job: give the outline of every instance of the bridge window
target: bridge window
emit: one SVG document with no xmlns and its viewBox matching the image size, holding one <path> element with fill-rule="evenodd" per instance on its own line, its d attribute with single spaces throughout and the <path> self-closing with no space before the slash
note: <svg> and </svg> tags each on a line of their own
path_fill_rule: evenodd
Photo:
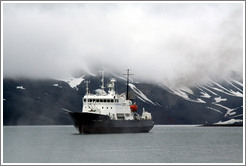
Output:
<svg viewBox="0 0 246 166">
<path fill-rule="evenodd" d="M 119 100 L 117 99 L 83 99 L 84 102 L 102 102 L 106 103 L 106 102 L 110 103 L 119 102 Z"/>
<path fill-rule="evenodd" d="M 117 113 L 117 119 L 124 120 L 125 118 L 124 114 Z"/>
</svg>

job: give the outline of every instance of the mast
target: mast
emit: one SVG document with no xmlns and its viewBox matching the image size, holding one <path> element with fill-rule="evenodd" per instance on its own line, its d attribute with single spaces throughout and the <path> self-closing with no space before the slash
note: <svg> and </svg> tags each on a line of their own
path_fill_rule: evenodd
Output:
<svg viewBox="0 0 246 166">
<path fill-rule="evenodd" d="M 129 95 L 129 75 L 134 75 L 129 73 L 129 69 L 127 69 L 127 74 L 123 74 L 126 75 L 127 75 L 127 87 L 126 96 L 126 100 L 130 99 L 129 98 L 128 93 Z"/>
<path fill-rule="evenodd" d="M 85 81 L 86 85 L 86 92 L 87 96 L 89 93 L 89 89 L 88 84 L 91 82 L 89 81 Z"/>
<path fill-rule="evenodd" d="M 105 87 L 104 84 L 104 71 L 98 71 L 102 73 L 102 77 L 101 81 L 102 83 L 101 88 L 103 91 Z"/>
</svg>

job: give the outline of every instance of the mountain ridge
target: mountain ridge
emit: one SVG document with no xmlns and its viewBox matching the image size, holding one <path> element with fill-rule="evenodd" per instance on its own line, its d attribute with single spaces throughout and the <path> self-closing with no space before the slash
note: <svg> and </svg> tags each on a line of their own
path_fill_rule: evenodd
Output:
<svg viewBox="0 0 246 166">
<path fill-rule="evenodd" d="M 139 108 L 138 112 L 141 113 L 143 106 L 147 111 L 151 112 L 156 124 L 210 124 L 227 121 L 231 119 L 239 120 L 243 120 L 243 84 L 237 80 L 232 79 L 221 82 L 211 82 L 205 85 L 199 85 L 195 87 L 170 88 L 162 84 L 157 85 L 148 83 L 142 83 L 131 80 L 129 85 L 130 89 L 129 93 L 132 99 L 137 102 Z M 3 78 L 3 125 L 61 125 L 72 124 L 67 114 L 61 111 L 62 107 L 76 112 L 80 112 L 82 107 L 82 98 L 85 93 L 85 80 L 90 80 L 89 87 L 92 93 L 100 87 L 102 77 L 93 75 L 81 75 L 80 77 L 63 80 L 50 79 L 46 80 L 16 79 Z M 120 94 L 126 92 L 126 85 L 124 77 L 113 75 L 105 75 L 106 80 L 113 76 L 118 78 L 116 84 L 116 91 Z"/>
</svg>

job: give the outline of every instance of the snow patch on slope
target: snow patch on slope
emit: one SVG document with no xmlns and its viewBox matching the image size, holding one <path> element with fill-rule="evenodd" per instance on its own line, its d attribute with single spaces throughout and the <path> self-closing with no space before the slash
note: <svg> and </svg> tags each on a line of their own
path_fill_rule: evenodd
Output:
<svg viewBox="0 0 246 166">
<path fill-rule="evenodd" d="M 207 108 L 220 113 L 223 114 L 220 110 L 210 107 L 207 107 Z"/>
<path fill-rule="evenodd" d="M 58 84 L 53 84 L 54 87 L 64 88 Z"/>
<path fill-rule="evenodd" d="M 201 97 L 206 98 L 211 98 L 211 97 L 208 93 L 204 92 L 199 92 L 201 93 Z"/>
<path fill-rule="evenodd" d="M 24 90 L 26 89 L 22 86 L 16 86 L 16 89 Z"/>
<path fill-rule="evenodd" d="M 67 80 L 63 80 L 66 82 L 70 85 L 70 87 L 77 89 L 77 87 L 85 78 L 84 79 L 85 76 L 86 75 L 83 76 L 78 78 L 71 78 Z"/>
<path fill-rule="evenodd" d="M 236 92 L 230 89 L 230 90 L 227 89 L 221 85 L 213 81 L 214 85 L 215 85 L 218 87 L 210 86 L 209 87 L 215 90 L 231 96 L 239 97 L 243 97 L 243 94 L 242 93 L 238 91 Z"/>
<path fill-rule="evenodd" d="M 230 80 L 233 82 L 241 86 L 242 87 L 243 87 L 243 83 L 240 82 L 235 80 Z"/>
<path fill-rule="evenodd" d="M 171 89 L 171 91 L 172 93 L 181 97 L 188 101 L 199 103 L 206 103 L 205 101 L 199 98 L 195 99 L 193 99 L 189 98 L 188 94 L 193 95 L 194 95 L 193 91 L 189 88 L 185 87 L 183 87 L 179 89 Z"/>
<path fill-rule="evenodd" d="M 237 92 L 231 90 L 231 93 L 238 97 L 243 97 L 243 94 L 237 91 Z"/>
<path fill-rule="evenodd" d="M 227 81 L 228 83 L 238 90 L 242 93 L 244 92 L 238 87 L 231 82 L 229 81 Z"/>
<path fill-rule="evenodd" d="M 207 91 L 212 94 L 217 96 L 218 95 L 214 92 L 203 86 L 200 86 L 201 88 Z"/>
<path fill-rule="evenodd" d="M 232 116 L 232 118 L 241 117 L 243 117 L 243 114 L 237 114 L 239 115 Z"/>
<path fill-rule="evenodd" d="M 157 105 L 148 98 L 137 88 L 136 87 L 136 86 L 130 83 L 129 84 L 130 88 L 137 94 L 138 94 L 138 98 L 144 102 L 146 102 L 146 101 L 154 105 Z"/>
<path fill-rule="evenodd" d="M 227 110 L 226 114 L 223 116 L 225 117 L 233 115 L 237 114 L 236 113 L 232 111 L 234 111 L 238 108 L 229 108 L 220 104 L 214 103 L 213 104 L 217 106 L 218 106 Z"/>
<path fill-rule="evenodd" d="M 240 122 L 238 123 L 243 122 L 243 120 L 237 119 L 230 119 L 230 120 L 222 122 L 223 121 L 220 121 L 214 124 L 225 124 L 223 125 L 228 124 L 233 124 L 237 122 Z"/>
<path fill-rule="evenodd" d="M 181 91 L 194 95 L 193 91 L 189 88 L 187 87 L 183 87 L 178 90 Z"/>
<path fill-rule="evenodd" d="M 222 101 L 227 101 L 227 99 L 220 98 L 222 97 L 220 96 L 218 97 L 216 97 L 214 98 L 216 103 L 218 103 Z"/>
</svg>

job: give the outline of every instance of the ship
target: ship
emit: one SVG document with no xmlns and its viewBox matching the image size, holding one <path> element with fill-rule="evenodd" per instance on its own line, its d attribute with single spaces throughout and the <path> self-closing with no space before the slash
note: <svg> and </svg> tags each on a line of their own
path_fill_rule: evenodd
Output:
<svg viewBox="0 0 246 166">
<path fill-rule="evenodd" d="M 102 84 L 100 89 L 95 90 L 96 94 L 91 94 L 89 91 L 89 81 L 85 81 L 86 85 L 86 93 L 82 99 L 83 104 L 82 108 L 82 112 L 73 112 L 65 109 L 70 116 L 76 129 L 77 129 L 79 133 L 90 134 L 113 133 L 147 133 L 154 127 L 154 122 L 152 118 L 151 113 L 142 108 L 142 114 L 141 116 L 137 113 L 138 109 L 136 102 L 129 98 L 129 68 L 126 75 L 127 77 L 126 89 L 126 93 L 121 94 L 117 94 L 115 91 L 116 78 L 111 78 L 109 83 L 107 84 L 108 92 L 105 91 L 104 80 L 104 72 L 102 72 L 102 78 L 101 80 Z"/>
</svg>

